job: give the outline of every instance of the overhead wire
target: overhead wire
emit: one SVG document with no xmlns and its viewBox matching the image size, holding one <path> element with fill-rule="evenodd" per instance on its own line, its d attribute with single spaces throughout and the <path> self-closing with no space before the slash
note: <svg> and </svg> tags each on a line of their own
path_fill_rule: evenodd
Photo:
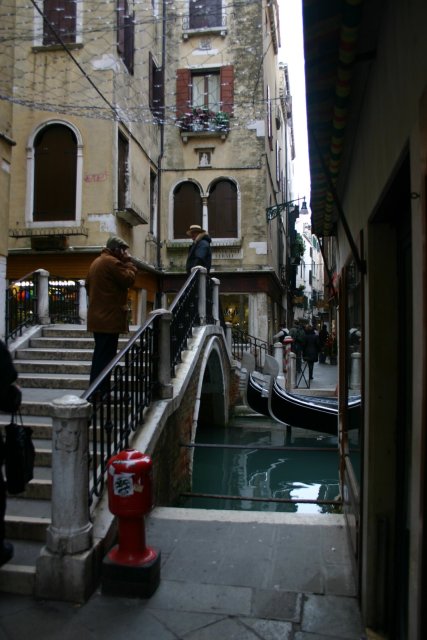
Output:
<svg viewBox="0 0 427 640">
<path fill-rule="evenodd" d="M 2 3 L 0 10 L 0 50 L 7 63 L 8 47 L 14 49 L 9 53 L 10 64 L 14 66 L 13 88 L 7 85 L 8 73 L 5 80 L 0 80 L 0 99 L 27 107 L 92 118 L 111 119 L 140 123 L 151 123 L 155 121 L 148 102 L 148 75 L 138 75 L 139 65 L 137 64 L 134 78 L 124 77 L 122 92 L 118 86 L 119 99 L 117 103 L 108 96 L 111 92 L 108 84 L 103 78 L 102 71 L 108 70 L 108 63 L 120 65 L 120 59 L 111 53 L 111 47 L 116 45 L 117 21 L 115 10 L 106 12 L 112 5 L 108 0 L 88 3 L 76 0 L 77 12 L 82 10 L 84 14 L 78 24 L 78 35 L 88 49 L 92 44 L 97 47 L 95 56 L 83 58 L 81 48 L 75 56 L 74 48 L 67 45 L 46 18 L 37 0 L 27 0 L 16 13 L 16 3 Z M 244 58 L 247 64 L 240 70 L 238 87 L 235 86 L 233 128 L 246 127 L 256 119 L 265 119 L 266 99 L 259 87 L 262 65 L 258 65 L 258 72 L 253 75 L 253 65 L 247 62 L 249 55 L 255 62 L 260 55 L 263 59 L 267 52 L 259 50 L 260 44 L 250 47 L 244 37 L 235 35 L 242 32 L 241 28 L 230 30 L 230 36 L 220 52 L 223 59 L 232 57 L 238 64 Z M 24 44 L 40 41 L 43 35 L 35 30 L 33 12 L 30 8 L 38 12 L 43 22 L 52 30 L 59 45 L 72 61 L 78 75 L 69 74 L 67 88 L 59 76 L 60 52 L 50 51 L 53 73 L 49 75 L 49 66 L 38 63 L 37 57 L 32 65 L 28 63 L 28 50 Z M 133 24 L 137 45 L 135 51 L 135 61 L 149 51 L 160 58 L 160 44 L 154 31 L 159 18 L 147 11 L 147 15 L 138 15 Z M 253 5 L 259 6 L 258 0 L 236 2 L 226 9 L 228 19 L 242 22 L 248 20 L 247 9 Z M 176 93 L 172 90 L 164 98 L 164 124 L 176 126 Z M 169 29 L 188 12 L 188 0 L 179 0 L 173 3 L 177 10 L 165 19 Z M 191 61 L 174 58 L 172 51 L 168 51 L 168 67 L 174 75 L 177 65 L 191 67 Z M 217 52 L 204 51 L 203 67 L 209 69 L 209 64 L 213 70 L 218 63 Z M 86 90 L 81 82 L 86 82 L 97 95 L 98 100 Z M 256 22 L 258 15 L 255 11 L 250 17 L 254 28 L 261 26 Z M 136 0 L 134 4 L 139 11 L 148 3 Z M 173 86 L 173 79 L 170 75 L 164 87 Z M 230 43 L 234 54 L 229 57 Z M 239 49 L 245 52 L 245 57 L 239 55 Z M 97 46 L 104 41 L 104 48 Z M 88 65 L 93 66 L 89 72 Z"/>
</svg>

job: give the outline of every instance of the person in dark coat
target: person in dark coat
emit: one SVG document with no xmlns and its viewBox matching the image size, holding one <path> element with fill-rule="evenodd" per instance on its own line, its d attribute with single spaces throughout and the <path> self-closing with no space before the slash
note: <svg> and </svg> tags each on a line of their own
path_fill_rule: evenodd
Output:
<svg viewBox="0 0 427 640">
<path fill-rule="evenodd" d="M 301 372 L 302 359 L 303 351 L 305 343 L 305 331 L 302 325 L 296 320 L 294 324 L 289 333 L 293 340 L 292 346 L 292 350 L 296 356 L 296 372 L 299 373 Z"/>
<path fill-rule="evenodd" d="M 320 348 L 320 343 L 318 334 L 315 331 L 312 325 L 307 325 L 305 332 L 306 336 L 304 348 L 303 353 L 303 359 L 308 363 L 309 373 L 309 379 L 312 380 L 313 376 L 314 363 L 318 361 L 318 357 Z"/>
<path fill-rule="evenodd" d="M 326 355 L 325 350 L 326 345 L 329 335 L 326 324 L 323 324 L 323 325 L 319 333 L 319 344 L 320 342 L 319 359 L 320 363 L 325 363 L 326 359 Z"/>
<path fill-rule="evenodd" d="M 119 334 L 129 331 L 128 306 L 128 291 L 135 281 L 137 268 L 128 252 L 128 244 L 122 239 L 116 236 L 110 237 L 100 255 L 91 264 L 86 280 L 86 287 L 88 298 L 87 330 L 93 332 L 95 344 L 90 375 L 90 384 L 94 381 L 101 372 L 111 361 L 117 353 Z M 108 383 L 103 385 L 101 392 L 107 392 Z"/>
<path fill-rule="evenodd" d="M 186 272 L 189 274 L 194 266 L 201 266 L 206 268 L 209 273 L 211 266 L 212 255 L 211 252 L 211 239 L 207 232 L 199 225 L 191 225 L 185 234 L 192 238 L 193 242 L 190 246 L 186 263 Z"/>
<path fill-rule="evenodd" d="M 2 469 L 4 462 L 5 451 L 4 450 L 4 440 L 0 431 L 0 565 L 3 565 L 13 557 L 14 551 L 13 545 L 9 542 L 5 541 L 5 522 L 6 500 L 6 484 L 3 475 Z M 15 367 L 13 363 L 11 355 L 5 343 L 0 340 L 0 397 L 4 395 L 9 386 L 13 384 L 17 379 L 18 375 Z"/>
</svg>

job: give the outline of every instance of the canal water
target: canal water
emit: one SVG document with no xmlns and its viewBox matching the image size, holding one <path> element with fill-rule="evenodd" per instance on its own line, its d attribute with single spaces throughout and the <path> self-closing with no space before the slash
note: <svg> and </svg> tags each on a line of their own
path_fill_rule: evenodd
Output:
<svg viewBox="0 0 427 640">
<path fill-rule="evenodd" d="M 242 510 L 299 513 L 340 513 L 340 506 L 333 502 L 339 498 L 339 458 L 337 438 L 297 428 L 290 429 L 264 416 L 251 415 L 234 417 L 226 428 L 199 427 L 195 444 L 191 496 L 184 496 L 180 505 L 193 508 Z M 324 501 L 316 505 L 317 500 Z"/>
</svg>

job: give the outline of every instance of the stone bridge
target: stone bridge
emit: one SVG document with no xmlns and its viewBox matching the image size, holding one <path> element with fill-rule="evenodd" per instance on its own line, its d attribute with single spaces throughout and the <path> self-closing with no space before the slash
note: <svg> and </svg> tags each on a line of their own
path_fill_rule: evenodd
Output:
<svg viewBox="0 0 427 640">
<path fill-rule="evenodd" d="M 198 425 L 227 426 L 230 409 L 239 402 L 239 364 L 231 358 L 231 334 L 226 336 L 219 325 L 195 326 L 174 377 L 172 397 L 153 402 L 144 414 L 144 422 L 135 433 L 130 444 L 132 448 L 150 455 L 153 462 L 154 499 L 157 506 L 175 506 L 180 494 L 191 489 L 192 464 L 194 448 L 185 446 L 195 440 Z M 37 597 L 84 603 L 100 582 L 103 559 L 115 540 L 117 531 L 116 522 L 108 507 L 108 495 L 106 490 L 92 507 L 89 519 L 87 513 L 88 486 L 78 478 L 82 460 L 87 460 L 87 431 L 88 403 L 77 396 L 67 396 L 56 401 L 52 429 L 68 429 L 70 433 L 80 434 L 76 450 L 53 463 L 61 466 L 62 487 L 58 489 L 57 500 L 52 494 L 52 524 L 50 528 L 54 544 L 47 543 L 37 561 L 35 593 Z"/>
</svg>

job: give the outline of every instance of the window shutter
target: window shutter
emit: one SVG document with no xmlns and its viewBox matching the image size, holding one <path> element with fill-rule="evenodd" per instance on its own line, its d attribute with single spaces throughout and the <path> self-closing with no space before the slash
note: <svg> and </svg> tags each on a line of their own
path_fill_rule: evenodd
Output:
<svg viewBox="0 0 427 640">
<path fill-rule="evenodd" d="M 122 57 L 124 56 L 125 48 L 125 28 L 124 30 L 126 11 L 126 0 L 117 0 L 117 47 L 119 55 Z"/>
<path fill-rule="evenodd" d="M 56 32 L 65 43 L 74 43 L 76 39 L 76 4 L 75 0 L 45 0 L 43 4 L 43 11 L 45 16 Z M 43 44 L 46 45 L 59 43 L 53 32 L 44 24 Z"/>
<path fill-rule="evenodd" d="M 76 185 L 77 167 L 77 141 L 75 135 L 69 128 L 62 125 L 50 125 L 37 134 L 34 144 L 34 187 L 33 220 L 39 222 L 75 220 Z"/>
<path fill-rule="evenodd" d="M 221 67 L 220 74 L 221 100 L 221 110 L 229 114 L 230 116 L 233 115 L 234 103 L 234 67 L 231 65 Z"/>
<path fill-rule="evenodd" d="M 149 105 L 153 115 L 157 118 L 163 118 L 163 109 L 164 105 L 163 100 L 163 71 L 161 67 L 157 67 L 150 51 L 149 56 Z"/>
<path fill-rule="evenodd" d="M 176 117 L 180 118 L 191 110 L 191 74 L 189 69 L 178 69 L 176 77 Z"/>
<path fill-rule="evenodd" d="M 220 180 L 213 185 L 208 200 L 208 224 L 209 232 L 213 237 L 226 238 L 237 238 L 237 190 L 235 184 L 228 180 Z"/>
<path fill-rule="evenodd" d="M 119 210 L 125 210 L 127 205 L 128 181 L 128 171 L 129 149 L 129 144 L 126 138 L 119 132 L 118 139 L 118 158 L 117 191 L 117 205 Z"/>
<path fill-rule="evenodd" d="M 129 73 L 133 74 L 134 70 L 134 15 L 125 16 L 124 29 L 124 39 L 125 48 L 123 60 L 129 72 Z"/>
<path fill-rule="evenodd" d="M 202 225 L 202 199 L 198 188 L 193 182 L 185 182 L 178 185 L 174 192 L 174 206 L 173 235 L 174 239 L 187 238 L 186 231 L 191 224 L 198 224 Z"/>
</svg>

